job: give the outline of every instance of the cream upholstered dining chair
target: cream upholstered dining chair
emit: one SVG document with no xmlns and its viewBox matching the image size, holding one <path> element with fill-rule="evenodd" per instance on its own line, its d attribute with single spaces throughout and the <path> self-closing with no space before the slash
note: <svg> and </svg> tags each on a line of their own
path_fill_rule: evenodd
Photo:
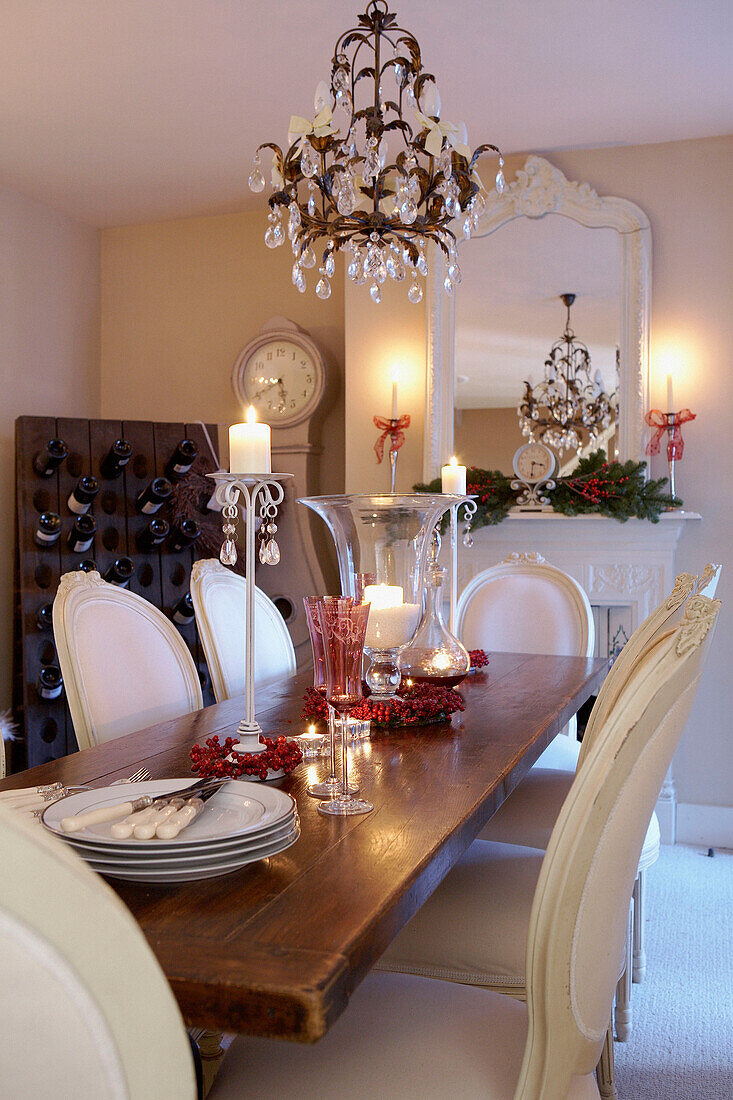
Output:
<svg viewBox="0 0 733 1100">
<path fill-rule="evenodd" d="M 79 748 L 85 748 L 197 710 L 204 706 L 197 669 L 186 645 L 175 627 L 157 607 L 135 594 L 104 581 L 97 572 L 72 571 L 62 576 L 53 605 L 53 626 L 58 657 Z"/>
<path fill-rule="evenodd" d="M 500 808 L 479 836 L 483 839 L 545 849 L 559 811 L 572 783 L 575 767 L 551 769 L 533 768 Z M 692 592 L 713 597 L 722 566 L 708 563 L 700 576 L 686 572 L 677 576 L 673 591 L 640 625 L 619 654 L 602 686 L 585 730 L 582 745 L 578 745 L 577 760 L 582 761 L 590 748 L 597 729 L 601 728 L 640 654 L 651 640 L 674 619 Z M 616 1010 L 616 1026 L 619 1039 L 628 1039 L 631 1029 L 630 981 L 638 982 L 643 979 L 646 967 L 644 902 L 646 872 L 659 857 L 660 833 L 657 817 L 654 812 L 645 839 L 633 892 L 632 945 L 630 964 L 619 986 Z"/>
<path fill-rule="evenodd" d="M 244 666 L 246 581 L 213 558 L 194 562 L 191 575 L 191 592 L 199 632 L 212 680 L 215 696 L 218 702 L 245 693 Z M 255 588 L 255 685 L 261 686 L 295 674 L 296 669 L 295 651 L 286 624 L 272 600 L 261 589 Z"/>
<path fill-rule="evenodd" d="M 535 848 L 477 839 L 419 912 L 388 949 L 379 964 L 383 968 L 478 985 L 516 997 L 525 996 L 525 977 L 530 980 L 530 965 L 524 956 L 524 937 L 546 852 Z M 694 695 L 680 665 L 671 657 L 684 658 L 695 649 L 716 617 L 720 602 L 696 595 L 689 599 L 683 619 L 677 626 L 650 640 L 638 657 L 596 732 L 558 813 L 547 847 L 548 854 L 578 785 L 584 783 L 586 772 L 604 758 L 609 769 L 615 765 L 618 746 L 614 739 L 627 708 L 633 711 L 632 702 L 644 697 L 648 684 L 658 683 L 658 664 L 680 669 L 681 682 L 676 686 L 672 672 L 668 688 L 686 692 L 684 706 L 675 707 L 673 714 L 681 723 L 661 772 L 657 772 L 647 817 L 633 848 L 638 865 L 651 812 Z M 602 1069 L 604 1080 L 603 1096 L 614 1096 L 612 1043 L 610 1029 Z M 643 730 L 651 745 L 639 742 L 636 767 L 641 774 L 654 750 L 650 742 L 657 736 L 654 725 Z M 609 899 L 609 906 L 627 909 L 637 872 L 630 878 L 626 897 Z M 598 944 L 599 960 L 604 959 L 607 946 L 601 939 Z M 615 858 L 625 860 L 628 852 L 619 849 Z M 629 929 L 627 921 L 626 941 L 628 954 Z M 639 737 L 633 728 L 628 736 Z"/>
<path fill-rule="evenodd" d="M 428 949 L 406 974 L 370 975 L 324 1040 L 313 1048 L 246 1038 L 234 1040 L 210 1095 L 210 1100 L 298 1095 L 337 1098 L 347 1089 L 351 1097 L 436 1098 L 449 1094 L 493 1100 L 573 1100 L 600 1096 L 592 1074 L 604 1045 L 616 981 L 623 962 L 629 898 L 649 817 L 695 697 L 720 603 L 696 595 L 678 627 L 647 647 L 589 752 L 558 817 L 546 853 L 539 853 L 526 911 L 513 919 L 518 965 L 526 976 L 527 1004 L 474 987 L 484 978 L 481 948 L 493 935 L 492 917 L 505 905 L 510 911 L 519 886 L 476 926 L 475 942 L 450 969 L 440 964 L 442 981 L 422 976 L 435 973 L 435 961 Z M 398 937 L 395 945 L 404 948 L 416 942 L 410 931 L 427 916 L 433 951 L 449 948 L 467 910 L 477 917 L 490 891 L 481 877 L 472 879 L 476 897 L 465 890 L 461 905 L 443 904 L 444 888 L 457 872 L 470 878 L 470 856 L 463 869 L 460 862 Z"/>
<path fill-rule="evenodd" d="M 578 582 L 568 574 L 547 562 L 540 554 L 514 552 L 500 563 L 475 575 L 459 595 L 456 612 L 456 632 L 467 649 L 590 657 L 594 654 L 595 636 L 594 620 L 588 597 Z M 556 738 L 537 762 L 535 767 L 555 767 L 576 759 L 577 719 L 573 717 L 564 731 L 569 736 Z"/>
<path fill-rule="evenodd" d="M 689 713 L 712 634 L 718 603 L 697 596 L 693 615 L 645 652 L 563 806 L 540 869 L 526 927 L 527 1004 L 480 989 L 420 977 L 381 973 L 368 976 L 324 1040 L 313 1047 L 248 1038 L 235 1039 L 209 1096 L 213 1100 L 303 1095 L 335 1100 L 347 1092 L 358 1100 L 384 1094 L 395 1100 L 436 1100 L 451 1092 L 469 1100 L 599 1100 L 593 1069 L 599 1057 L 624 944 L 626 898 L 631 889 L 646 824 L 658 790 Z M 155 959 L 129 914 L 109 888 L 63 845 L 0 809 L 0 849 L 5 854 L 0 886 L 0 1000 L 5 1028 L 0 1060 L 3 1085 L 13 1097 L 63 1095 L 105 1097 L 195 1096 L 194 1074 L 183 1023 Z"/>
<path fill-rule="evenodd" d="M 74 854 L 34 824 L 28 824 L 13 810 L 1 809 L 0 814 L 0 849 L 4 855 L 0 886 L 0 1015 L 3 1021 L 3 1041 L 0 1045 L 0 1092 L 8 1098 L 74 1097 L 98 1100 L 131 1100 L 153 1096 L 190 1100 L 196 1097 L 196 1079 L 191 1049 L 176 1002 L 152 952 L 126 906 L 107 885 Z"/>
</svg>

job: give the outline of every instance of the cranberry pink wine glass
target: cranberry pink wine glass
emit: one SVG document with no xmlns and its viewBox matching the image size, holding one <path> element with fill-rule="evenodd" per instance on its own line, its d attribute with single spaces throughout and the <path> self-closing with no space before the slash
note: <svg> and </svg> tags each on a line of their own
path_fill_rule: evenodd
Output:
<svg viewBox="0 0 733 1100">
<path fill-rule="evenodd" d="M 339 598 L 333 597 L 305 596 L 303 600 L 313 656 L 314 677 L 313 688 L 325 697 L 327 687 L 324 648 L 319 615 L 317 609 L 319 605 Z M 336 773 L 336 754 L 334 712 L 332 707 L 328 704 L 328 719 L 330 754 L 330 774 L 326 780 L 310 784 L 306 790 L 311 796 L 323 799 L 334 799 L 341 793 L 342 787 Z M 349 793 L 357 795 L 359 788 L 353 782 L 349 787 Z M 351 604 L 353 600 L 349 598 L 345 601 Z"/>
<path fill-rule="evenodd" d="M 326 699 L 342 720 L 342 790 L 337 796 L 319 806 L 321 813 L 342 816 L 365 813 L 373 809 L 373 803 L 351 796 L 348 783 L 348 741 L 345 718 L 362 698 L 362 661 L 370 604 L 353 604 L 351 599 L 332 599 L 319 604 L 318 609 L 323 640 L 327 686 Z"/>
</svg>

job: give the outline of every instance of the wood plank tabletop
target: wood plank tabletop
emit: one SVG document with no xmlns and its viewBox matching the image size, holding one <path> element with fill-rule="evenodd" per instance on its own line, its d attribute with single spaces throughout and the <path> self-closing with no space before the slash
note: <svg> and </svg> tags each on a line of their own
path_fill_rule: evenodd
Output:
<svg viewBox="0 0 733 1100">
<path fill-rule="evenodd" d="M 285 852 L 220 878 L 165 887 L 108 880 L 135 916 L 168 978 L 188 1023 L 198 1026 L 310 1042 L 320 1039 L 347 1005 L 350 994 L 561 728 L 601 683 L 609 666 L 607 660 L 493 653 L 488 668 L 470 677 L 460 688 L 467 707 L 447 724 L 373 734 L 372 739 L 353 751 L 353 774 L 376 809 L 365 816 L 338 818 L 322 816 L 304 788 L 327 771 L 325 761 L 301 765 L 293 775 L 276 783 L 297 799 L 302 826 L 301 839 Z M 145 764 L 154 778 L 188 776 L 190 746 L 217 732 L 222 738 L 234 732 L 242 713 L 243 699 L 234 699 L 7 778 L 0 790 L 54 781 L 105 785 Z M 303 733 L 302 693 L 311 681 L 305 674 L 258 693 L 257 717 L 266 735 Z"/>
</svg>

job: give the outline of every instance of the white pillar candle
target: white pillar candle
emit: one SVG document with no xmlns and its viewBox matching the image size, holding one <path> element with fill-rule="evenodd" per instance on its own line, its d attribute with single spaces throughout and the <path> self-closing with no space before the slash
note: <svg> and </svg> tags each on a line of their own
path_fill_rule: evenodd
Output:
<svg viewBox="0 0 733 1100">
<path fill-rule="evenodd" d="M 365 645 L 371 649 L 393 649 L 407 644 L 412 638 L 420 618 L 420 606 L 416 604 L 405 604 L 403 586 L 380 584 L 365 586 L 364 601 L 371 604 L 367 627 Z"/>
<path fill-rule="evenodd" d="M 392 368 L 392 406 L 391 417 L 393 420 L 398 419 L 398 385 L 397 370 L 396 366 Z"/>
<path fill-rule="evenodd" d="M 667 375 L 667 405 L 666 412 L 675 412 L 673 401 L 674 403 L 673 390 L 673 380 L 672 375 Z"/>
<path fill-rule="evenodd" d="M 441 478 L 442 492 L 445 494 L 456 494 L 465 495 L 467 482 L 467 467 L 464 465 L 459 465 L 455 456 L 453 456 L 448 464 L 443 466 L 441 470 Z"/>
<path fill-rule="evenodd" d="M 269 425 L 256 422 L 255 409 L 251 405 L 247 414 L 247 422 L 233 425 L 229 428 L 230 472 L 239 474 L 250 473 L 271 473 L 271 430 Z"/>
</svg>

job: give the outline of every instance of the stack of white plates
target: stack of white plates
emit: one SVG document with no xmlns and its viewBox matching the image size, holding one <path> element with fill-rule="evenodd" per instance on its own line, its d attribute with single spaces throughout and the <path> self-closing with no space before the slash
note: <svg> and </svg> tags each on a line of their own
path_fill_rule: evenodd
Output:
<svg viewBox="0 0 733 1100">
<path fill-rule="evenodd" d="M 285 850 L 299 838 L 300 828 L 296 805 L 292 797 L 276 789 L 239 781 L 229 781 L 206 802 L 199 816 L 173 840 L 115 839 L 111 832 L 112 821 L 87 827 L 74 834 L 63 833 L 60 822 L 63 818 L 147 795 L 159 797 L 181 789 L 193 781 L 189 778 L 149 781 L 93 789 L 69 796 L 49 805 L 43 813 L 42 822 L 49 830 L 65 841 L 99 872 L 110 877 L 148 883 L 170 884 L 220 876 Z"/>
</svg>

